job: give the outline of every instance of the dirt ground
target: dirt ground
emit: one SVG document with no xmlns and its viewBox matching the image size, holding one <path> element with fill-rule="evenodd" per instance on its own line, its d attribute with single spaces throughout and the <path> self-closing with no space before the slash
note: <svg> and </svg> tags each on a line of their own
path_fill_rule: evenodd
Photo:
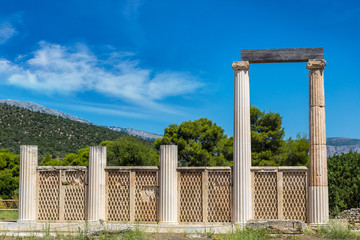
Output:
<svg viewBox="0 0 360 240">
<path fill-rule="evenodd" d="M 215 234 L 210 237 L 205 236 L 207 235 L 201 234 L 180 234 L 172 233 L 162 234 L 156 233 L 152 233 L 147 235 L 149 240 L 187 240 L 192 239 L 197 240 L 195 239 L 204 240 L 220 239 L 225 235 L 217 235 Z M 292 239 L 305 240 L 324 240 L 327 238 L 323 238 L 312 235 L 301 234 L 299 235 L 270 235 L 269 239 L 278 240 Z"/>
</svg>

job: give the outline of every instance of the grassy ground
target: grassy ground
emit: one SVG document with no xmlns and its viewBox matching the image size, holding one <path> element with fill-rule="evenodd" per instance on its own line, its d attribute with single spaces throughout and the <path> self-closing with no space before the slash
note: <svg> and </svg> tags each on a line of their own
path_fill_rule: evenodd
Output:
<svg viewBox="0 0 360 240">
<path fill-rule="evenodd" d="M 1 210 L 0 213 L 0 221 L 16 221 L 18 218 L 18 211 L 14 210 L 13 212 L 13 210 L 9 211 L 5 211 Z"/>
<path fill-rule="evenodd" d="M 310 230 L 306 230 L 304 234 L 298 235 L 275 235 L 271 234 L 265 229 L 258 229 L 256 230 L 248 228 L 243 230 L 236 230 L 227 234 L 214 234 L 210 232 L 203 234 L 198 233 L 196 234 L 188 234 L 184 233 L 180 234 L 172 233 L 145 233 L 144 229 L 136 226 L 134 230 L 130 230 L 119 232 L 113 232 L 105 231 L 93 236 L 86 230 L 79 230 L 77 234 L 71 235 L 56 234 L 56 236 L 52 236 L 49 229 L 44 229 L 42 233 L 43 237 L 41 238 L 35 235 L 33 236 L 23 238 L 19 237 L 0 236 L 0 240 L 28 239 L 65 240 L 88 240 L 92 239 L 101 240 L 111 239 L 122 240 L 166 240 L 170 239 L 175 240 L 196 239 L 211 240 L 259 240 L 272 239 L 276 240 L 285 239 L 314 240 L 337 239 L 349 239 L 360 240 L 360 233 L 352 232 L 350 228 L 347 224 L 336 222 L 331 222 L 328 226 Z"/>
</svg>

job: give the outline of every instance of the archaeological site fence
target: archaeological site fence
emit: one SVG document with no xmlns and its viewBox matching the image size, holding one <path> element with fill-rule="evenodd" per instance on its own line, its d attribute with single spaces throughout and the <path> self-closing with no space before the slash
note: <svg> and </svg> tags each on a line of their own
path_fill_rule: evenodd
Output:
<svg viewBox="0 0 360 240">
<path fill-rule="evenodd" d="M 160 167 L 151 166 L 141 167 L 109 167 L 104 165 L 101 169 L 92 169 L 92 159 L 89 167 L 51 166 L 35 166 L 35 181 L 34 204 L 32 208 L 36 209 L 33 220 L 40 222 L 83 222 L 89 220 L 89 211 L 95 211 L 89 208 L 90 201 L 94 198 L 103 197 L 104 203 L 101 210 L 102 203 L 98 204 L 93 208 L 100 208 L 99 211 L 103 211 L 103 218 L 96 219 L 117 223 L 157 223 L 165 220 L 160 217 L 161 208 L 160 193 L 162 188 L 166 187 L 162 179 L 171 172 L 169 168 L 166 169 L 166 162 L 177 162 L 177 146 L 162 146 L 161 151 L 162 160 Z M 233 222 L 232 216 L 233 200 L 232 167 L 178 167 L 174 164 L 175 173 L 172 177 L 175 182 L 171 201 L 176 200 L 175 222 L 179 224 L 229 224 Z M 251 167 L 252 214 L 254 219 L 289 219 L 307 221 L 308 179 L 308 167 Z M 97 186 L 90 186 L 90 173 L 95 170 L 97 175 L 104 173 L 103 196 L 100 196 L 101 190 L 94 191 L 95 195 L 91 197 L 89 189 Z M 37 160 L 35 146 L 22 146 L 22 153 L 22 161 Z M 96 162 L 106 161 L 106 155 L 97 154 L 105 147 L 90 147 L 90 158 L 94 158 Z M 24 212 L 24 206 L 20 204 L 20 212 Z M 34 155 L 26 154 L 26 151 L 33 151 Z M 174 157 L 167 157 L 172 151 Z M 25 196 L 20 195 L 20 199 Z"/>
</svg>

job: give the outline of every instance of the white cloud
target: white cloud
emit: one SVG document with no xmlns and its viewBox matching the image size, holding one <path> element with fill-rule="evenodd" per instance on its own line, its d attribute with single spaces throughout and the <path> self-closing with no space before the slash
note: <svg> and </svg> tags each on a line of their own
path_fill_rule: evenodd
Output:
<svg viewBox="0 0 360 240">
<path fill-rule="evenodd" d="M 139 60 L 129 58 L 133 55 L 129 53 L 116 52 L 112 53 L 110 58 L 104 60 L 100 59 L 83 44 L 79 44 L 75 46 L 69 47 L 44 42 L 40 42 L 40 47 L 28 57 L 22 57 L 13 62 L 6 59 L 0 59 L 0 78 L 8 84 L 45 93 L 71 94 L 79 92 L 94 91 L 126 101 L 133 104 L 155 108 L 160 111 L 169 111 L 169 107 L 159 102 L 168 97 L 185 95 L 193 92 L 202 87 L 203 85 L 197 78 L 188 73 L 178 72 L 165 72 L 153 73 L 152 69 L 141 68 Z"/>
<path fill-rule="evenodd" d="M 9 39 L 16 34 L 16 30 L 12 25 L 12 24 L 8 22 L 5 22 L 0 24 L 0 44 L 3 44 Z"/>
</svg>

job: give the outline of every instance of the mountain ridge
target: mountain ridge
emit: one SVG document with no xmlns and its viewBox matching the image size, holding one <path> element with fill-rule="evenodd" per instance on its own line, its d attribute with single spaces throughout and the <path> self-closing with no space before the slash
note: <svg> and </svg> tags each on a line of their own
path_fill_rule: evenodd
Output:
<svg viewBox="0 0 360 240">
<path fill-rule="evenodd" d="M 35 103 L 9 99 L 3 99 L 5 100 L 0 100 L 0 104 L 1 103 L 7 104 L 11 106 L 16 106 L 22 108 L 27 109 L 31 111 L 43 113 L 76 121 L 89 124 L 107 128 L 111 130 L 116 131 L 121 133 L 125 133 L 134 136 L 139 137 L 146 140 L 154 140 L 158 138 L 162 138 L 162 135 L 156 134 L 130 128 L 125 128 L 114 126 L 106 126 L 93 124 L 92 122 L 86 120 L 66 113 Z"/>
</svg>

